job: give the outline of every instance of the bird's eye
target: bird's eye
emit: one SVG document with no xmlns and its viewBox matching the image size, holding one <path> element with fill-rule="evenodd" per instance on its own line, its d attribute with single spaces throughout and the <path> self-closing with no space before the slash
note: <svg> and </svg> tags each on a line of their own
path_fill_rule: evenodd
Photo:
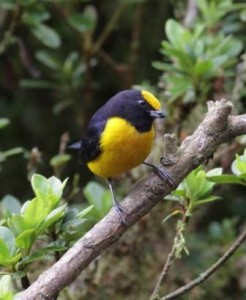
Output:
<svg viewBox="0 0 246 300">
<path fill-rule="evenodd" d="M 144 100 L 140 100 L 139 99 L 138 104 L 142 106 L 145 105 L 145 101 Z"/>
</svg>

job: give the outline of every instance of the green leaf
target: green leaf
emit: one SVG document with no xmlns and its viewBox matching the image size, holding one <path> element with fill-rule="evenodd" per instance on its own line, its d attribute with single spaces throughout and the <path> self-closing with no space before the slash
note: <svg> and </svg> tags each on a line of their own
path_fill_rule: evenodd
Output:
<svg viewBox="0 0 246 300">
<path fill-rule="evenodd" d="M 209 176 L 208 179 L 209 180 L 216 183 L 223 184 L 243 184 L 242 180 L 236 176 L 235 175 L 227 174 L 222 174 L 224 175 L 213 176 Z"/>
<path fill-rule="evenodd" d="M 212 195 L 202 200 L 197 201 L 193 204 L 196 206 L 199 206 L 207 203 L 219 200 L 223 199 L 222 198 L 218 196 L 216 196 Z"/>
<path fill-rule="evenodd" d="M 19 84 L 21 86 L 19 87 L 30 89 L 39 89 L 46 88 L 44 89 L 51 88 L 56 88 L 57 86 L 57 84 L 53 82 L 44 80 L 36 79 L 22 79 Z"/>
<path fill-rule="evenodd" d="M 48 179 L 49 187 L 49 200 L 51 201 L 52 207 L 53 208 L 56 206 L 61 198 L 63 191 L 67 182 L 67 179 L 62 182 L 57 178 L 54 176 L 53 176 Z"/>
<path fill-rule="evenodd" d="M 245 148 L 244 154 L 240 156 L 238 155 L 236 155 L 236 159 L 233 162 L 231 166 L 232 172 L 236 175 L 241 175 L 246 173 L 246 150 Z"/>
<path fill-rule="evenodd" d="M 4 215 L 9 216 L 13 214 L 19 214 L 21 209 L 21 204 L 17 198 L 12 195 L 5 195 L 1 202 L 1 206 L 3 210 Z"/>
<path fill-rule="evenodd" d="M 101 185 L 93 181 L 90 181 L 86 186 L 83 191 L 86 198 L 89 203 L 90 204 L 94 206 L 92 210 L 92 212 L 97 219 L 103 217 L 109 210 L 112 206 L 112 202 L 111 195 L 108 189 L 106 189 Z"/>
<path fill-rule="evenodd" d="M 184 35 L 185 30 L 178 22 L 172 19 L 168 19 L 170 20 L 167 20 L 165 27 L 166 34 L 168 39 L 171 43 L 176 49 L 183 49 L 182 39 L 183 33 Z"/>
<path fill-rule="evenodd" d="M 29 6 L 33 4 L 39 0 L 19 0 L 19 4 L 23 6 Z"/>
<path fill-rule="evenodd" d="M 65 212 L 66 204 L 63 205 L 51 211 L 47 217 L 45 219 L 43 223 L 39 229 L 38 228 L 38 232 L 37 230 L 38 235 L 42 234 L 53 224 L 57 221 L 64 216 Z"/>
<path fill-rule="evenodd" d="M 24 220 L 22 216 L 23 215 L 12 215 L 11 217 L 7 219 L 8 226 L 15 236 L 17 236 L 23 232 L 25 229 L 26 231 L 26 225 Z"/>
<path fill-rule="evenodd" d="M 181 183 L 175 191 L 173 191 L 173 193 L 174 195 L 180 197 L 185 197 L 186 194 L 184 185 L 182 184 Z"/>
<path fill-rule="evenodd" d="M 40 259 L 44 259 L 47 254 L 49 254 L 60 251 L 63 251 L 67 249 L 67 247 L 57 245 L 55 246 L 48 246 L 44 248 L 38 250 L 27 256 L 21 261 L 19 265 L 23 266 L 24 265 L 30 264 L 31 262 L 36 261 Z"/>
<path fill-rule="evenodd" d="M 80 32 L 84 32 L 92 28 L 93 28 L 93 24 L 82 15 L 77 13 L 69 16 L 68 21 L 71 27 L 72 27 L 76 30 Z"/>
<path fill-rule="evenodd" d="M 30 201 L 27 201 L 25 205 L 21 210 L 22 216 L 24 220 L 26 228 L 31 228 L 35 229 L 36 228 L 41 224 L 43 220 L 46 215 L 46 207 L 45 203 L 41 197 L 36 197 Z"/>
<path fill-rule="evenodd" d="M 28 252 L 30 251 L 31 247 L 32 246 L 34 242 L 36 237 L 35 230 L 36 229 L 26 229 L 28 230 L 24 230 L 20 235 L 16 237 L 16 245 L 20 248 L 26 250 Z"/>
<path fill-rule="evenodd" d="M 70 159 L 71 161 L 71 155 L 67 154 L 59 154 L 55 156 L 50 160 L 50 165 L 54 168 L 58 168 L 63 167 Z"/>
<path fill-rule="evenodd" d="M 14 10 L 16 6 L 16 2 L 15 4 L 14 0 L 2 0 L 0 3 L 0 8 L 4 10 Z"/>
<path fill-rule="evenodd" d="M 63 233 L 63 237 L 64 237 L 66 241 L 70 241 L 74 239 L 76 239 L 77 236 L 81 236 L 84 232 L 86 228 L 85 229 L 84 223 L 87 221 L 84 219 L 75 219 L 73 220 L 69 220 L 65 222 L 62 226 Z"/>
<path fill-rule="evenodd" d="M 193 71 L 195 75 L 204 75 L 204 74 L 209 72 L 213 69 L 213 65 L 212 61 L 197 61 L 194 67 Z M 214 73 L 210 74 L 213 75 L 214 75 Z"/>
<path fill-rule="evenodd" d="M 22 15 L 22 22 L 27 25 L 31 27 L 32 26 L 40 26 L 41 23 L 47 21 L 50 17 L 50 13 L 47 11 L 31 11 L 31 12 L 26 10 Z"/>
<path fill-rule="evenodd" d="M 246 177 L 246 173 L 242 173 L 244 174 L 241 174 L 237 177 L 240 179 L 245 181 Z M 246 184 L 246 182 L 243 183 Z"/>
<path fill-rule="evenodd" d="M 184 181 L 186 186 L 187 192 L 189 197 L 192 201 L 194 203 L 200 199 L 202 199 L 212 192 L 212 189 L 214 185 L 214 183 L 207 180 L 205 171 L 201 169 L 201 166 L 193 171 L 186 177 Z"/>
<path fill-rule="evenodd" d="M 227 56 L 231 57 L 235 57 L 235 56 L 239 55 L 239 54 L 243 49 L 243 44 L 241 40 L 231 39 L 229 45 L 228 43 Z"/>
<path fill-rule="evenodd" d="M 195 198 L 196 200 L 197 190 L 197 184 L 196 179 L 197 169 L 196 169 L 190 173 L 184 180 L 186 190 L 189 198 Z"/>
<path fill-rule="evenodd" d="M 215 56 L 210 59 L 212 60 L 214 67 L 215 71 L 217 71 L 216 68 L 218 68 L 222 66 L 228 59 L 228 56 L 226 55 L 218 55 L 220 56 Z"/>
<path fill-rule="evenodd" d="M 1 239 L 1 236 L 0 238 L 0 266 L 7 266 L 9 265 L 8 260 L 10 256 L 9 253 L 7 245 L 5 244 L 4 240 Z"/>
<path fill-rule="evenodd" d="M 172 95 L 173 96 L 177 97 L 182 95 L 187 92 L 187 90 L 191 89 L 192 88 L 192 84 L 189 78 L 177 76 L 175 77 L 169 76 L 169 78 L 167 78 L 167 82 L 169 89 L 169 91 Z"/>
<path fill-rule="evenodd" d="M 105 192 L 105 188 L 101 185 L 100 184 L 93 181 L 90 181 L 83 190 L 84 194 L 90 204 L 95 206 L 98 210 L 102 209 L 102 199 L 103 195 Z"/>
<path fill-rule="evenodd" d="M 49 190 L 49 186 L 47 178 L 39 174 L 34 174 L 31 179 L 31 184 L 34 192 L 37 197 L 45 198 L 47 195 Z"/>
<path fill-rule="evenodd" d="M 32 29 L 31 31 L 36 38 L 46 46 L 52 48 L 59 48 L 61 44 L 60 36 L 58 34 L 55 30 L 51 28 L 46 25 L 42 24 L 40 24 L 40 25 Z"/>
<path fill-rule="evenodd" d="M 3 300 L 12 300 L 13 298 L 13 290 L 12 279 L 11 275 L 2 275 L 0 279 L 0 299 Z"/>
<path fill-rule="evenodd" d="M 8 157 L 16 155 L 24 152 L 24 149 L 21 147 L 16 147 L 14 148 L 13 148 L 4 152 L 5 157 Z"/>
<path fill-rule="evenodd" d="M 182 198 L 178 196 L 177 196 L 173 193 L 169 195 L 168 195 L 163 199 L 169 201 L 181 202 L 182 200 Z"/>
<path fill-rule="evenodd" d="M 42 50 L 35 52 L 35 57 L 42 63 L 46 66 L 53 70 L 57 71 L 61 70 L 62 65 L 60 61 L 57 59 L 57 55 L 53 55 L 47 51 L 40 51 Z"/>
<path fill-rule="evenodd" d="M 171 63 L 166 63 L 158 61 L 154 61 L 153 63 L 152 61 L 152 66 L 156 69 L 162 71 L 167 71 L 171 72 L 176 71 L 178 70 L 176 69 L 175 68 Z"/>
<path fill-rule="evenodd" d="M 63 65 L 62 70 L 64 75 L 67 80 L 71 78 L 73 74 L 75 66 L 79 64 L 78 63 L 80 56 L 78 52 L 74 51 L 70 53 L 69 54 L 66 59 Z"/>
<path fill-rule="evenodd" d="M 241 21 L 246 22 L 246 9 L 243 9 L 240 13 L 240 17 Z"/>
<path fill-rule="evenodd" d="M 206 174 L 206 176 L 209 180 L 209 177 L 216 176 L 220 176 L 222 174 L 223 170 L 222 168 L 216 168 L 209 170 Z"/>
<path fill-rule="evenodd" d="M 84 218 L 84 216 L 90 212 L 92 210 L 93 206 L 94 205 L 91 205 L 87 207 L 77 214 L 77 218 L 81 218 L 80 219 Z"/>
<path fill-rule="evenodd" d="M 34 174 L 31 180 L 32 187 L 34 191 L 38 198 L 41 198 L 45 207 L 45 215 L 46 215 L 51 212 L 50 211 L 56 207 L 60 200 L 67 180 L 66 180 L 62 183 L 59 179 L 53 176 L 48 179 L 47 179 L 41 175 L 37 174 Z"/>
<path fill-rule="evenodd" d="M 0 227 L 0 265 L 5 266 L 11 266 L 14 262 L 17 252 L 18 251 L 16 247 L 16 241 L 14 235 L 7 227 L 1 226 Z"/>
<path fill-rule="evenodd" d="M 16 250 L 15 239 L 14 235 L 7 227 L 1 226 L 0 227 L 0 237 L 4 242 L 8 249 L 9 254 L 12 256 L 16 254 Z"/>
<path fill-rule="evenodd" d="M 3 154 L 5 153 L 0 151 L 0 163 L 4 162 L 6 159 L 5 155 Z"/>
<path fill-rule="evenodd" d="M 68 21 L 71 27 L 80 32 L 84 32 L 89 30 L 92 31 L 95 29 L 97 21 L 97 13 L 93 5 L 87 5 L 82 14 L 76 13 L 70 15 L 68 19 Z"/>
<path fill-rule="evenodd" d="M 164 41 L 162 44 L 163 48 L 161 52 L 165 55 L 166 55 L 173 60 L 173 65 L 179 68 L 180 68 L 180 73 L 183 72 L 190 74 L 195 63 L 196 59 L 185 50 L 181 49 L 181 50 L 175 48 L 170 44 L 168 42 Z"/>
<path fill-rule="evenodd" d="M 211 193 L 214 186 L 214 183 L 207 180 L 206 178 L 206 174 L 204 170 L 200 170 L 197 175 L 197 181 L 200 188 L 198 191 L 198 198 L 203 198 L 207 195 Z"/>
<path fill-rule="evenodd" d="M 9 125 L 10 124 L 10 120 L 7 118 L 0 118 L 0 129 L 1 129 Z"/>
</svg>

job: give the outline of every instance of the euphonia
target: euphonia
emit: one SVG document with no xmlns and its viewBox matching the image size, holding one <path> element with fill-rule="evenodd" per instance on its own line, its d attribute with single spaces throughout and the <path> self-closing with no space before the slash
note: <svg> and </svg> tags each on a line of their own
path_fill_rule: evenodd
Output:
<svg viewBox="0 0 246 300">
<path fill-rule="evenodd" d="M 123 90 L 111 98 L 94 114 L 89 122 L 84 136 L 81 141 L 71 145 L 69 148 L 79 149 L 79 156 L 81 161 L 96 175 L 105 179 L 107 182 L 112 195 L 112 200 L 118 214 L 123 224 L 126 222 L 123 215 L 124 211 L 115 197 L 112 184 L 112 178 L 117 176 L 143 163 L 154 168 L 165 180 L 172 184 L 172 180 L 165 171 L 161 170 L 156 166 L 148 163 L 144 161 L 149 154 L 151 150 L 154 138 L 154 132 L 153 121 L 157 118 L 164 118 L 165 116 L 161 109 L 160 103 L 157 98 L 147 91 L 129 90 Z"/>
</svg>

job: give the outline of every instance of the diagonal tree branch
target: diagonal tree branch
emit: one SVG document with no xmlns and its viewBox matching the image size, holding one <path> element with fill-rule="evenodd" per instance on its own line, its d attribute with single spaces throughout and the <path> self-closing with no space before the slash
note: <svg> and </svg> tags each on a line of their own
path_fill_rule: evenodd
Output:
<svg viewBox="0 0 246 300">
<path fill-rule="evenodd" d="M 40 299 L 40 295 L 45 299 L 50 299 L 65 287 L 71 283 L 79 274 L 83 270 L 97 257 L 107 248 L 119 239 L 125 231 L 151 210 L 163 197 L 171 192 L 182 180 L 187 174 L 212 155 L 219 145 L 228 141 L 238 136 L 246 133 L 246 115 L 235 116 L 231 116 L 232 104 L 229 101 L 223 100 L 214 102 L 208 101 L 208 112 L 205 118 L 193 134 L 185 139 L 178 149 L 174 143 L 175 139 L 169 133 L 164 137 L 167 144 L 164 162 L 171 160 L 176 163 L 170 164 L 165 168 L 173 179 L 174 185 L 173 188 L 156 175 L 153 174 L 139 183 L 130 194 L 126 197 L 122 203 L 122 207 L 127 213 L 126 219 L 128 226 L 122 225 L 115 210 L 113 209 L 85 235 L 79 240 L 64 254 L 62 258 L 49 269 L 39 276 L 39 277 L 27 290 L 23 292 L 21 299 L 26 300 L 31 300 Z"/>
</svg>

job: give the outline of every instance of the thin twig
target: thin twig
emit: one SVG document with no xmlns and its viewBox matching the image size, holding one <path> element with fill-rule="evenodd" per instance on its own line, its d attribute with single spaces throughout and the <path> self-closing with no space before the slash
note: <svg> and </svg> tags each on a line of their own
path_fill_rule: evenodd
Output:
<svg viewBox="0 0 246 300">
<path fill-rule="evenodd" d="M 93 47 L 93 53 L 96 53 L 101 47 L 110 34 L 114 29 L 122 13 L 126 6 L 126 4 L 121 2 L 117 7 L 117 8 L 106 26 L 101 34 L 95 43 Z"/>
<path fill-rule="evenodd" d="M 175 235 L 173 245 L 171 250 L 170 253 L 169 253 L 162 271 L 159 277 L 153 292 L 150 297 L 150 300 L 153 300 L 158 299 L 158 296 L 161 285 L 163 282 L 166 276 L 168 271 L 172 264 L 174 260 L 175 252 L 176 248 L 175 245 L 175 241 L 178 237 L 178 230 Z"/>
<path fill-rule="evenodd" d="M 182 220 L 178 220 L 177 223 L 176 229 L 176 233 L 173 240 L 173 244 L 170 252 L 169 253 L 161 273 L 156 284 L 153 292 L 150 297 L 150 300 L 153 300 L 158 299 L 161 286 L 164 281 L 165 277 L 166 277 L 169 270 L 175 259 L 179 256 L 180 252 L 184 249 L 183 246 L 180 250 L 180 242 L 183 236 L 183 232 L 184 232 L 189 218 L 186 214 L 186 211 L 184 211 Z"/>
<path fill-rule="evenodd" d="M 12 13 L 11 20 L 8 28 L 4 34 L 3 38 L 0 42 L 0 56 L 4 53 L 9 45 L 12 41 L 13 36 L 18 24 L 22 11 L 20 7 L 18 5 Z"/>
<path fill-rule="evenodd" d="M 138 52 L 140 44 L 140 38 L 143 27 L 142 25 L 143 21 L 143 13 L 144 3 L 142 3 L 140 2 L 134 12 L 134 19 L 133 24 L 131 41 L 130 45 L 130 49 L 128 57 L 128 63 L 131 67 L 132 68 L 134 67 L 138 58 Z"/>
<path fill-rule="evenodd" d="M 207 270 L 199 275 L 196 279 L 183 286 L 175 291 L 161 298 L 161 300 L 165 300 L 174 299 L 180 296 L 189 291 L 206 280 L 208 278 L 219 268 L 229 259 L 242 244 L 246 239 L 246 228 L 243 232 L 227 251 L 225 253 L 220 259 Z"/>
</svg>

